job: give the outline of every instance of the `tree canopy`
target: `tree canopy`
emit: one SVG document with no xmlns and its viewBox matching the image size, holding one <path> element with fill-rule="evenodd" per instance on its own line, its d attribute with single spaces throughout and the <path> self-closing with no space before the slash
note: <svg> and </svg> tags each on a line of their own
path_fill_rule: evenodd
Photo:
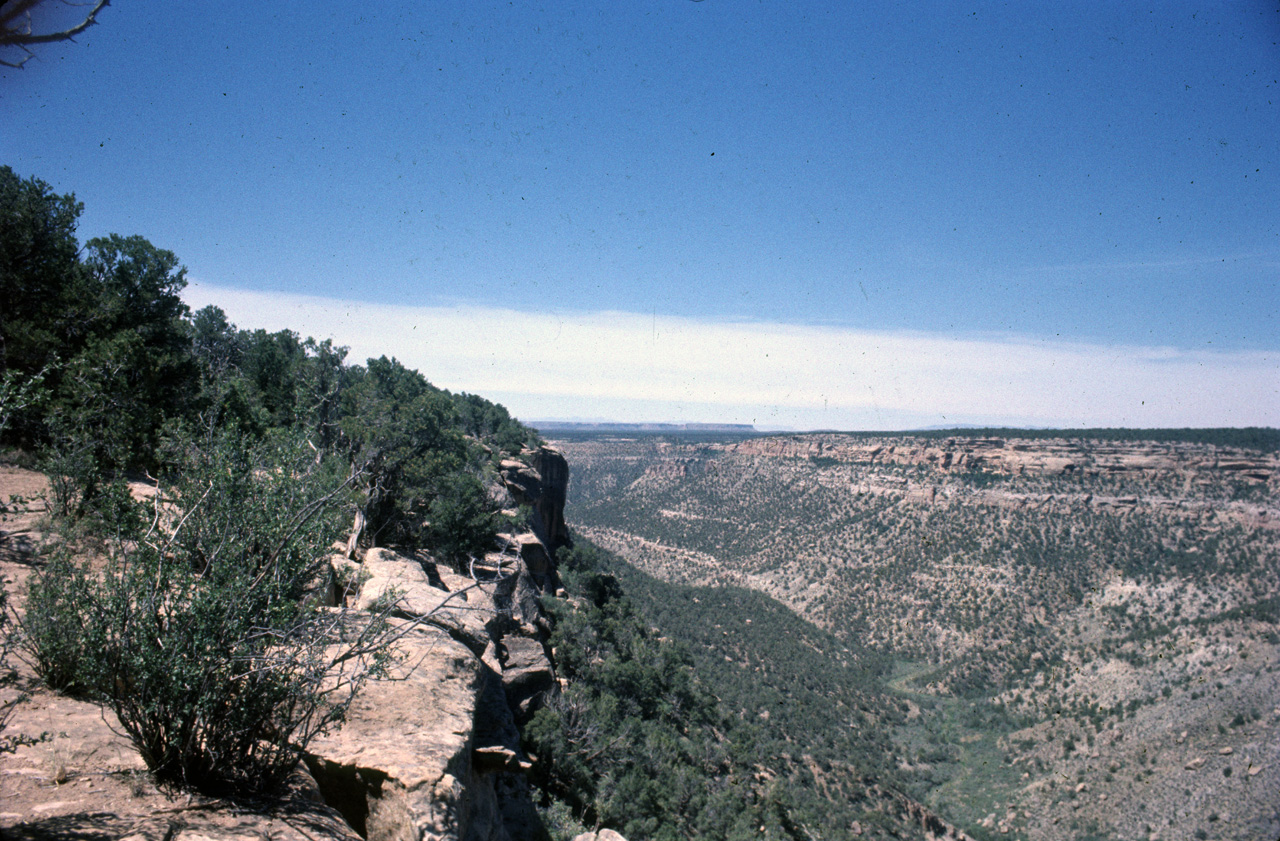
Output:
<svg viewBox="0 0 1280 841">
<path fill-rule="evenodd" d="M 78 245 L 75 228 L 83 205 L 36 178 L 23 179 L 7 166 L 0 171 L 0 297 L 8 303 L 0 313 L 0 444 L 36 453 L 53 476 L 62 513 L 87 512 L 105 480 L 130 469 L 167 470 L 166 442 L 212 439 L 224 429 L 255 441 L 285 433 L 303 436 L 319 461 L 331 460 L 361 476 L 350 501 L 361 541 L 418 545 L 456 561 L 487 550 L 502 522 L 485 489 L 495 459 L 537 439 L 502 407 L 475 395 L 449 393 L 392 358 L 369 359 L 364 366 L 348 364 L 347 349 L 293 332 L 238 329 L 217 306 L 191 312 L 181 298 L 187 275 L 177 256 L 139 236 L 108 235 Z"/>
</svg>

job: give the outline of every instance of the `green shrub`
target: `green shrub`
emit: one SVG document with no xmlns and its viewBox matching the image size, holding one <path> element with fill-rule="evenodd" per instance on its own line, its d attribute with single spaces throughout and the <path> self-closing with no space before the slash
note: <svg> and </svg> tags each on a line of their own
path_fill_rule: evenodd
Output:
<svg viewBox="0 0 1280 841">
<path fill-rule="evenodd" d="M 22 622 L 25 647 L 35 670 L 49 687 L 72 696 L 90 696 L 101 683 L 99 658 L 103 641 L 101 624 L 93 621 L 97 616 L 96 590 L 87 565 L 74 563 L 65 547 L 58 552 L 31 585 Z"/>
<path fill-rule="evenodd" d="M 476 477 L 463 471 L 441 476 L 436 483 L 436 494 L 426 506 L 427 516 L 418 536 L 437 558 L 461 565 L 467 557 L 480 556 L 493 547 L 495 534 L 506 522 Z"/>
<path fill-rule="evenodd" d="M 7 686 L 17 682 L 18 674 L 10 663 L 9 658 L 16 640 L 15 627 L 8 606 L 8 594 L 0 581 L 0 686 Z M 0 755 L 14 752 L 20 747 L 47 740 L 51 736 L 47 732 L 36 737 L 27 734 L 3 735 L 9 719 L 17 706 L 25 702 L 28 696 L 22 691 L 0 703 Z"/>
<path fill-rule="evenodd" d="M 113 542 L 103 573 L 95 576 L 64 561 L 51 564 L 33 585 L 30 644 L 34 659 L 52 685 L 88 693 L 114 710 L 124 730 L 160 783 L 218 793 L 252 793 L 277 787 L 291 773 L 310 739 L 341 718 L 362 683 L 386 664 L 390 629 L 379 617 L 359 619 L 304 599 L 325 562 L 324 551 L 336 531 L 345 485 L 333 481 L 298 442 L 285 440 L 253 444 L 229 433 L 177 453 L 181 470 L 173 488 L 162 488 L 151 507 L 151 531 L 138 540 Z"/>
<path fill-rule="evenodd" d="M 94 455 L 94 448 L 84 435 L 74 435 L 58 427 L 57 443 L 44 449 L 40 456 L 39 469 L 48 476 L 50 488 L 50 510 L 54 516 L 63 520 L 77 516 L 80 512 L 85 501 L 92 498 L 93 492 L 101 475 L 100 467 Z"/>
</svg>

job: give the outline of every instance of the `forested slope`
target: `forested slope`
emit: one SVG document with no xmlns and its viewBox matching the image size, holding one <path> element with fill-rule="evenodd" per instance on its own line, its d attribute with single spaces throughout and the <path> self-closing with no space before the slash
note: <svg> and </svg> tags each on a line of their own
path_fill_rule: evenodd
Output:
<svg viewBox="0 0 1280 841">
<path fill-rule="evenodd" d="M 768 594 L 834 636 L 836 652 L 863 650 L 894 664 L 883 685 L 913 712 L 895 731 L 895 766 L 907 789 L 969 832 L 1037 838 L 1132 835 L 1158 830 L 1162 837 L 1252 837 L 1280 826 L 1273 799 L 1262 794 L 1280 778 L 1276 744 L 1280 558 L 1277 461 L 1270 431 L 1164 431 L 1144 441 L 1141 432 L 1019 435 L 1005 429 L 983 437 L 837 434 L 688 440 L 667 436 L 580 436 L 559 441 L 574 468 L 568 517 L 583 533 L 650 575 L 674 585 L 737 587 Z M 667 612 L 665 621 L 680 622 L 678 634 L 701 638 L 692 621 Z M 1243 772 L 1229 760 L 1244 755 Z"/>
<path fill-rule="evenodd" d="M 661 583 L 578 537 L 575 548 L 560 555 L 569 599 L 545 599 L 556 628 L 551 640 L 570 688 L 536 717 L 526 732 L 547 788 L 576 817 L 622 827 L 629 837 L 766 838 L 960 838 L 964 836 L 906 794 L 892 731 L 907 720 L 912 705 L 885 692 L 882 682 L 890 662 L 812 626 L 769 597 L 741 588 L 701 588 Z"/>
</svg>

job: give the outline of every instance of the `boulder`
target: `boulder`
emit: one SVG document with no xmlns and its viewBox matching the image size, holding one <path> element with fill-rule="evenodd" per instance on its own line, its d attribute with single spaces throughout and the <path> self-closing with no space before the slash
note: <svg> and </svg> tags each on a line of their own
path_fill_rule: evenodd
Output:
<svg viewBox="0 0 1280 841">
<path fill-rule="evenodd" d="M 498 658 L 502 668 L 502 685 L 508 704 L 519 720 L 524 721 L 534 712 L 544 694 L 553 690 L 556 685 L 555 672 L 542 643 L 538 639 L 522 636 L 504 636 L 497 646 Z"/>
<path fill-rule="evenodd" d="M 490 634 L 486 624 L 494 618 L 493 599 L 481 591 L 479 585 L 469 579 L 454 576 L 450 579 L 457 585 L 466 584 L 459 589 L 449 590 L 434 586 L 422 562 L 399 555 L 389 549 L 375 548 L 367 552 L 363 566 L 367 579 L 360 588 L 356 606 L 368 612 L 388 608 L 391 615 L 413 620 L 421 620 L 446 630 L 463 643 L 478 657 L 482 656 L 489 642 Z"/>
<path fill-rule="evenodd" d="M 622 835 L 610 829 L 602 829 L 596 832 L 589 832 L 581 834 L 575 837 L 573 841 L 627 841 Z"/>
<path fill-rule="evenodd" d="M 403 612 L 414 615 L 424 615 L 439 604 L 448 593 L 433 587 L 422 565 L 416 560 L 400 556 L 390 550 L 382 548 L 372 548 L 366 554 L 362 567 L 362 582 L 357 600 L 357 608 L 368 611 L 376 609 L 394 600 Z"/>
</svg>

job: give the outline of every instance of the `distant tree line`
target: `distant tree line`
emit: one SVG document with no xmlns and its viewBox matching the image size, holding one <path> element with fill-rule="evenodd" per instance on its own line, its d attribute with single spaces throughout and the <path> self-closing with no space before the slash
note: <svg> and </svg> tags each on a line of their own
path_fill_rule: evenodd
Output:
<svg viewBox="0 0 1280 841">
<path fill-rule="evenodd" d="M 904 437 L 936 440 L 950 438 L 991 438 L 1009 440 L 1077 439 L 1095 441 L 1181 443 L 1202 444 L 1270 452 L 1280 451 L 1280 429 L 1268 427 L 1214 428 L 1104 428 L 1024 429 L 1005 427 L 989 427 L 887 432 L 863 432 L 841 433 L 862 437 Z"/>
</svg>

